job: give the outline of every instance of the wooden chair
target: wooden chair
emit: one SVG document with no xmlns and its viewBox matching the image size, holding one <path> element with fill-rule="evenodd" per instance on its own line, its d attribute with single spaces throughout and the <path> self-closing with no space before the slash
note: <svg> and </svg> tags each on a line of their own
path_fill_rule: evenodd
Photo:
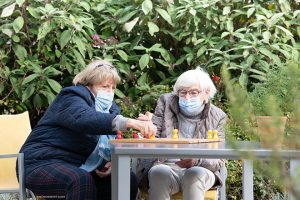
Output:
<svg viewBox="0 0 300 200">
<path fill-rule="evenodd" d="M 220 169 L 221 178 L 224 184 L 222 187 L 218 188 L 214 188 L 207 191 L 204 198 L 206 200 L 225 200 L 226 198 L 226 189 L 225 187 L 227 174 L 226 167 L 224 166 Z M 139 199 L 142 200 L 147 200 L 148 196 L 148 192 L 147 191 L 143 189 L 139 189 Z M 131 166 L 134 173 L 136 173 L 137 163 L 137 158 L 132 158 Z M 177 194 L 172 195 L 171 200 L 182 200 L 182 194 L 181 192 L 175 193 Z"/>
<path fill-rule="evenodd" d="M 31 191 L 25 189 L 24 178 L 24 154 L 19 152 L 22 145 L 31 131 L 30 121 L 28 112 L 27 111 L 21 114 L 5 115 L 0 115 L 0 139 L 1 143 L 0 148 L 0 193 L 19 193 L 19 199 L 25 200 L 27 193 L 31 195 L 32 199 L 36 199 Z M 16 159 L 18 159 L 19 179 L 19 183 L 16 176 Z"/>
</svg>

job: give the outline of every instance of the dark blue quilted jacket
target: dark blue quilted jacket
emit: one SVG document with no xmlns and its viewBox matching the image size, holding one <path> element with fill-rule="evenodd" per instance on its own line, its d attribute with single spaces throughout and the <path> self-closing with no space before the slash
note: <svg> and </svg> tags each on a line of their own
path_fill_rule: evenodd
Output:
<svg viewBox="0 0 300 200">
<path fill-rule="evenodd" d="M 112 121 L 120 111 L 119 107 L 115 104 L 113 104 L 109 113 L 104 113 L 96 112 L 95 107 L 95 100 L 93 94 L 84 86 L 80 85 L 78 86 L 72 86 L 64 88 L 57 96 L 38 123 L 36 127 L 33 129 L 20 151 L 24 153 L 25 157 L 25 171 L 28 173 L 38 167 L 49 163 L 66 162 L 75 166 L 79 166 L 84 163 L 86 159 L 94 149 L 98 141 L 99 134 L 115 134 L 112 130 Z"/>
</svg>

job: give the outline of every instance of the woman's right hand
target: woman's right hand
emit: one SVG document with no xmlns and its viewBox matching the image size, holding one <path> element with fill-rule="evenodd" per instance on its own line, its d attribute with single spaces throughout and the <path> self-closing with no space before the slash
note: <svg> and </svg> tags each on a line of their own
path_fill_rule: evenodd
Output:
<svg viewBox="0 0 300 200">
<path fill-rule="evenodd" d="M 150 120 L 146 121 L 142 120 L 130 119 L 127 122 L 127 128 L 131 128 L 139 131 L 144 137 L 148 138 L 152 136 L 155 136 L 156 134 L 157 129 L 155 125 Z"/>
</svg>

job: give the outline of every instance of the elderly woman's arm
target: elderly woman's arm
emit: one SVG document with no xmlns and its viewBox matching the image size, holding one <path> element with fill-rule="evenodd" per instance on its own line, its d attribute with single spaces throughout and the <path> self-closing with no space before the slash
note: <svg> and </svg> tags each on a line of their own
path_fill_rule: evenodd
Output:
<svg viewBox="0 0 300 200">
<path fill-rule="evenodd" d="M 198 160 L 197 166 L 203 167 L 210 170 L 210 171 L 214 172 L 220 170 L 225 163 L 225 160 L 223 159 L 199 159 L 199 162 Z"/>
</svg>

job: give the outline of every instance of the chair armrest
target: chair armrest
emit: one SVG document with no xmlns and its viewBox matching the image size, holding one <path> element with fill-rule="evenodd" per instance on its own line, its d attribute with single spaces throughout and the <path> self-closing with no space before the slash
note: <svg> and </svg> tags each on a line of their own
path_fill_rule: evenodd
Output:
<svg viewBox="0 0 300 200">
<path fill-rule="evenodd" d="M 12 158 L 17 157 L 20 155 L 18 154 L 0 154 L 0 159 L 3 158 Z"/>
</svg>

